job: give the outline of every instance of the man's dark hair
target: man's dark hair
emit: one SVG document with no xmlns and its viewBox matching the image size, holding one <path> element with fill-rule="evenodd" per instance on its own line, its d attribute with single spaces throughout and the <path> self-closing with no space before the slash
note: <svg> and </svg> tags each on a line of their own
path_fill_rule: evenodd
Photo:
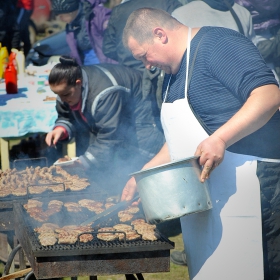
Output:
<svg viewBox="0 0 280 280">
<path fill-rule="evenodd" d="M 61 56 L 59 60 L 60 60 L 60 63 L 56 64 L 52 69 L 49 75 L 49 84 L 51 85 L 55 85 L 60 84 L 60 83 L 65 81 L 66 82 L 68 86 L 74 86 L 76 85 L 76 81 L 77 79 L 81 79 L 82 81 L 82 72 L 81 68 L 78 64 L 73 58 L 66 56 Z"/>
</svg>

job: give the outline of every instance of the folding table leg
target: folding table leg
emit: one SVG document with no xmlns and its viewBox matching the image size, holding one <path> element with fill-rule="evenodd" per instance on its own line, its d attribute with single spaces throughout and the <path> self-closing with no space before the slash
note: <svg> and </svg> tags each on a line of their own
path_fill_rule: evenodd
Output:
<svg viewBox="0 0 280 280">
<path fill-rule="evenodd" d="M 4 139 L 5 138 L 0 138 L 0 145 L 1 165 L 1 169 L 4 171 L 10 168 L 9 157 L 9 141 Z"/>
</svg>

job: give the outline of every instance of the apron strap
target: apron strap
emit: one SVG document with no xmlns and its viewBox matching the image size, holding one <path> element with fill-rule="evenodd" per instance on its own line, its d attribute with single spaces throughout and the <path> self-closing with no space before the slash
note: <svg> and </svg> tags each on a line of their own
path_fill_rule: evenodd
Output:
<svg viewBox="0 0 280 280">
<path fill-rule="evenodd" d="M 188 36 L 187 45 L 187 49 L 186 66 L 186 71 L 185 88 L 185 98 L 187 98 L 188 86 L 189 82 L 188 78 L 189 70 L 189 66 L 190 52 L 191 36 L 192 29 L 189 26 Z"/>
<path fill-rule="evenodd" d="M 166 89 L 163 101 L 163 103 L 165 103 L 169 90 L 170 82 L 172 77 L 172 73 L 169 78 L 168 84 Z"/>
<path fill-rule="evenodd" d="M 204 38 L 205 34 L 204 34 L 200 40 L 197 46 L 194 54 L 193 57 L 192 65 L 191 65 L 188 78 L 188 81 L 186 81 L 186 84 L 188 84 L 187 88 L 187 92 L 188 92 L 190 83 L 192 76 L 193 71 L 195 62 L 199 48 L 199 47 L 201 43 L 203 38 Z M 208 134 L 209 135 L 213 134 L 212 133 L 212 131 L 206 126 L 204 122 L 201 118 L 194 110 L 189 100 L 188 99 L 189 106 L 194 115 L 200 124 Z"/>
<path fill-rule="evenodd" d="M 186 62 L 186 73 L 185 92 L 185 98 L 187 98 L 187 94 L 189 89 L 189 87 L 193 72 L 195 62 L 199 48 L 200 45 L 205 34 L 203 35 L 198 44 L 195 51 L 190 69 L 189 68 L 190 52 L 191 34 L 191 29 L 189 26 L 188 39 L 187 53 Z M 169 91 L 170 83 L 172 76 L 171 74 L 170 76 L 166 90 L 163 102 L 165 102 Z"/>
<path fill-rule="evenodd" d="M 196 48 L 195 52 L 193 56 L 193 59 L 191 67 L 190 67 L 188 79 L 186 83 L 187 83 L 187 91 L 188 93 L 190 81 L 192 76 L 193 71 L 196 58 L 199 48 L 200 45 L 204 36 L 206 35 L 204 34 L 200 40 Z"/>
<path fill-rule="evenodd" d="M 188 68 L 190 52 L 191 35 L 191 32 L 192 30 L 190 26 L 188 30 L 187 46 L 187 50 L 186 67 L 186 80 L 187 82 L 188 72 Z M 172 74 L 171 74 L 169 79 L 165 94 L 163 102 L 165 102 L 169 91 L 170 83 L 172 76 Z M 187 91 L 186 93 L 188 86 L 186 82 L 185 87 L 185 98 L 187 95 Z"/>
</svg>

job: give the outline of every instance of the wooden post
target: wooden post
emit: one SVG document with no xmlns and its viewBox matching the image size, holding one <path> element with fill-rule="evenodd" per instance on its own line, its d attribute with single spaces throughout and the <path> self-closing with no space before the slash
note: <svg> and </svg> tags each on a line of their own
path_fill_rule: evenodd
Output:
<svg viewBox="0 0 280 280">
<path fill-rule="evenodd" d="M 76 157 L 76 144 L 74 140 L 73 142 L 69 143 L 68 142 L 67 149 L 67 153 L 70 158 Z"/>
</svg>

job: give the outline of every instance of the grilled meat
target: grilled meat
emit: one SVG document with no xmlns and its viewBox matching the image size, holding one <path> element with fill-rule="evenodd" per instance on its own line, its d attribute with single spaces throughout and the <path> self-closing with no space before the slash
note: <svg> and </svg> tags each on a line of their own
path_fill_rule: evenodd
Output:
<svg viewBox="0 0 280 280">
<path fill-rule="evenodd" d="M 117 235 L 113 232 L 116 230 L 112 227 L 105 227 L 98 230 L 99 233 L 97 234 L 97 238 L 104 241 L 113 241 L 117 239 L 118 239 L 118 235 Z"/>
<path fill-rule="evenodd" d="M 88 187 L 90 184 L 86 178 L 80 178 L 76 175 L 71 175 L 66 171 L 59 166 L 44 167 L 42 168 L 38 166 L 37 168 L 29 167 L 21 171 L 17 171 L 16 169 L 10 169 L 4 172 L 1 169 L 0 184 L 0 197 L 6 197 L 10 195 L 21 196 L 26 196 L 28 191 L 31 194 L 40 194 L 46 191 L 61 192 L 67 189 L 74 191 L 82 190 Z M 65 183 L 65 189 L 64 187 L 62 183 Z"/>
</svg>

